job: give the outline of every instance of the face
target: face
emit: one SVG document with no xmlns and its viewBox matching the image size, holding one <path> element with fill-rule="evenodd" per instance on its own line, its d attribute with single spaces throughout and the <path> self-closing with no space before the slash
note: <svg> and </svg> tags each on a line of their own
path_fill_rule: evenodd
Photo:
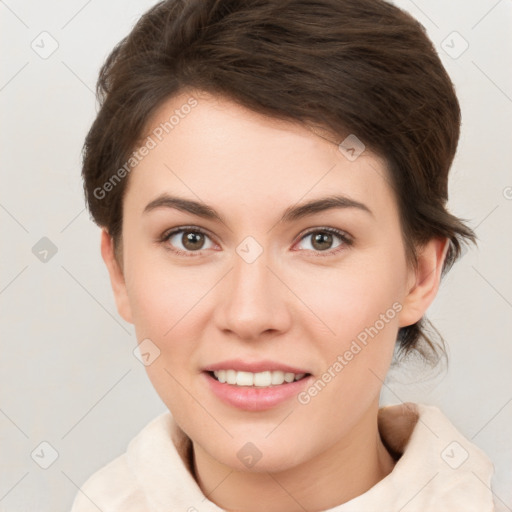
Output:
<svg viewBox="0 0 512 512">
<path fill-rule="evenodd" d="M 123 228 L 123 275 L 114 286 L 120 314 L 135 325 L 137 338 L 150 354 L 146 369 L 153 386 L 194 445 L 222 464 L 243 470 L 245 455 L 262 455 L 253 471 L 271 471 L 299 465 L 341 443 L 348 443 L 371 405 L 376 402 L 392 357 L 398 328 L 418 320 L 427 306 L 410 299 L 415 276 L 407 266 L 396 201 L 388 182 L 384 162 L 366 150 L 354 161 L 333 144 L 305 127 L 261 116 L 224 99 L 194 92 L 194 107 L 184 108 L 191 95 L 174 96 L 158 110 L 147 133 L 156 142 L 131 173 L 124 201 Z M 161 127 L 177 111 L 181 112 L 167 134 Z"/>
</svg>

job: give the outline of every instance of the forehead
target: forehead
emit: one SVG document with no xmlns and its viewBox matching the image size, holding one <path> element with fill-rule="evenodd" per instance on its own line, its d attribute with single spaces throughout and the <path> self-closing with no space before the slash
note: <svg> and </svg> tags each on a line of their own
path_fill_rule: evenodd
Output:
<svg viewBox="0 0 512 512">
<path fill-rule="evenodd" d="M 300 202 L 328 195 L 341 194 L 368 205 L 375 212 L 390 210 L 396 215 L 396 206 L 384 160 L 366 150 L 354 159 L 354 152 L 341 151 L 337 143 L 325 132 L 288 121 L 263 116 L 224 98 L 196 91 L 176 96 L 163 103 L 150 119 L 137 147 L 150 149 L 139 151 L 139 161 L 130 174 L 125 203 L 127 207 L 141 213 L 149 202 L 163 193 L 181 196 L 215 205 L 216 210 L 224 212 L 229 205 L 231 215 L 236 215 L 234 208 L 247 210 L 264 203 L 268 212 Z"/>
</svg>

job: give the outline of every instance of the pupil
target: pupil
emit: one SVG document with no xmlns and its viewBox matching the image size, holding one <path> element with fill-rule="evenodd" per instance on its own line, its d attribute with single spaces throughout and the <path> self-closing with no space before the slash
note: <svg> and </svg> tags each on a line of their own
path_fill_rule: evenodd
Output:
<svg viewBox="0 0 512 512">
<path fill-rule="evenodd" d="M 318 249 L 324 249 L 329 248 L 329 246 L 332 242 L 332 234 L 328 233 L 317 233 L 313 238 L 313 246 Z M 317 247 L 317 245 L 318 244 L 321 246 Z M 326 246 L 321 244 L 327 244 Z"/>
<path fill-rule="evenodd" d="M 201 233 L 193 232 L 189 232 L 185 234 L 184 233 L 183 239 L 182 241 L 184 246 L 189 249 L 197 249 L 201 247 L 202 245 L 203 240 L 203 236 Z"/>
</svg>

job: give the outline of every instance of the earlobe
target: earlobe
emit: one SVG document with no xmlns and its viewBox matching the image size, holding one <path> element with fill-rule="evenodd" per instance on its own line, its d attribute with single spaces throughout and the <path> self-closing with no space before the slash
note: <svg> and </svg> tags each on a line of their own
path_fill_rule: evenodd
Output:
<svg viewBox="0 0 512 512">
<path fill-rule="evenodd" d="M 419 249 L 417 269 L 411 271 L 412 280 L 413 284 L 409 288 L 408 292 L 404 300 L 402 310 L 400 313 L 400 327 L 404 327 L 415 323 L 421 319 L 436 296 L 439 288 L 442 269 L 449 246 L 449 238 L 436 238 L 432 239 Z"/>
<path fill-rule="evenodd" d="M 128 322 L 133 324 L 131 310 L 126 287 L 125 278 L 118 262 L 115 257 L 113 240 L 106 229 L 102 229 L 101 240 L 101 253 L 109 274 L 112 288 L 118 311 L 122 318 Z"/>
</svg>

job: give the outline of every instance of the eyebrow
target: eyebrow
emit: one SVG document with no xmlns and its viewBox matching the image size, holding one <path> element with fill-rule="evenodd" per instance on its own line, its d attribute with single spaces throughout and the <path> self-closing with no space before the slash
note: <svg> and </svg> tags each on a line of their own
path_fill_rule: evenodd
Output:
<svg viewBox="0 0 512 512">
<path fill-rule="evenodd" d="M 310 215 L 335 208 L 342 209 L 353 208 L 367 213 L 372 216 L 374 216 L 369 207 L 362 203 L 342 195 L 331 195 L 287 208 L 278 222 L 285 223 L 297 220 Z M 142 214 L 145 214 L 159 208 L 170 208 L 179 210 L 185 212 L 207 219 L 219 221 L 226 224 L 221 215 L 213 208 L 201 202 L 170 195 L 165 193 L 148 203 Z"/>
</svg>

